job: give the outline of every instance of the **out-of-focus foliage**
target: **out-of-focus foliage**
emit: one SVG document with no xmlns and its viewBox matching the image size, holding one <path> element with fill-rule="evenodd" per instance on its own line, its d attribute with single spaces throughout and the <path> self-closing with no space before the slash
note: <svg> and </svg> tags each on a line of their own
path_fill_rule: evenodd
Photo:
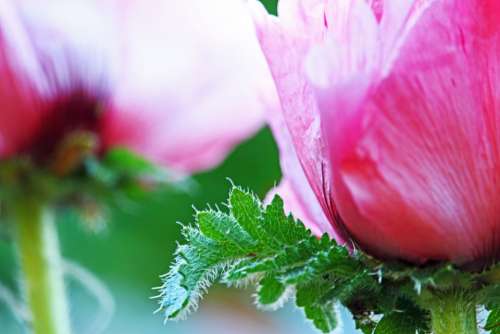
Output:
<svg viewBox="0 0 500 334">
<path fill-rule="evenodd" d="M 276 149 L 268 130 L 263 130 L 258 136 L 238 148 L 223 165 L 212 171 L 194 176 L 191 187 L 186 191 L 173 192 L 169 189 L 151 194 L 136 202 L 125 203 L 114 211 L 112 223 L 102 235 L 91 235 L 75 230 L 76 226 L 68 221 L 61 222 L 61 230 L 64 250 L 67 257 L 79 260 L 89 268 L 98 271 L 109 272 L 110 277 L 133 285 L 135 280 L 149 281 L 148 289 L 156 284 L 158 276 L 170 261 L 175 244 L 180 236 L 180 227 L 176 222 L 182 221 L 186 222 L 192 219 L 192 207 L 203 207 L 214 199 L 223 199 L 227 194 L 230 184 L 227 178 L 256 190 L 261 196 L 279 180 L 279 170 L 276 158 Z M 88 245 L 84 250 L 80 247 L 84 245 Z M 64 239 L 72 240 L 64 243 Z M 71 216 L 65 218 L 71 221 Z"/>
<path fill-rule="evenodd" d="M 264 5 L 268 11 L 269 13 L 277 15 L 276 14 L 276 12 L 278 0 L 260 0 Z"/>
<path fill-rule="evenodd" d="M 279 181 L 280 177 L 276 147 L 269 130 L 265 129 L 252 139 L 238 147 L 221 166 L 214 170 L 193 176 L 189 191 L 166 189 L 141 197 L 136 201 L 125 202 L 111 212 L 111 220 L 103 231 L 96 233 L 87 230 L 73 213 L 69 213 L 60 218 L 59 227 L 63 256 L 78 263 L 90 271 L 107 285 L 116 301 L 116 308 L 111 327 L 104 333 L 136 333 L 126 329 L 141 328 L 142 333 L 178 333 L 176 325 L 163 326 L 162 316 L 151 314 L 157 307 L 157 302 L 148 299 L 156 293 L 150 289 L 158 284 L 160 275 L 166 271 L 173 258 L 176 243 L 180 238 L 180 227 L 176 222 L 188 222 L 192 220 L 192 206 L 204 207 L 209 203 L 222 202 L 231 186 L 228 178 L 239 184 L 252 189 L 262 196 Z M 70 284 L 70 293 L 71 311 L 77 332 L 84 332 L 87 327 L 85 323 L 91 321 L 98 311 L 95 305 L 96 301 L 84 292 L 75 291 L 75 284 Z M 8 239 L 7 234 L 1 233 L 0 238 L 0 283 L 13 290 L 17 290 L 17 271 L 14 259 L 15 251 Z M 0 288 L 0 322 L 2 326 L 2 333 L 15 334 L 23 333 L 22 328 L 4 305 L 4 297 Z M 182 326 L 196 326 L 196 321 Z M 225 294 L 232 300 L 239 297 Z M 248 300 L 248 310 L 254 313 Z M 220 305 L 215 300 L 212 304 Z M 206 309 L 210 313 L 210 305 Z M 131 299 L 135 304 L 129 304 Z"/>
</svg>

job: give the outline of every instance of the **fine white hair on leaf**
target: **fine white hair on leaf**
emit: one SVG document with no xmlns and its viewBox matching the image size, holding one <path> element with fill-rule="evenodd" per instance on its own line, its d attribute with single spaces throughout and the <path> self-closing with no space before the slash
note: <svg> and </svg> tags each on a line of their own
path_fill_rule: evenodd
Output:
<svg viewBox="0 0 500 334">
<path fill-rule="evenodd" d="M 225 262 L 216 265 L 208 269 L 201 277 L 196 287 L 190 291 L 186 291 L 187 295 L 187 304 L 180 309 L 176 316 L 171 318 L 166 317 L 164 323 L 170 320 L 176 321 L 183 320 L 191 313 L 197 310 L 199 306 L 199 302 L 206 293 L 209 287 L 215 282 L 222 272 L 224 272 L 230 263 L 229 262 Z M 162 292 L 159 294 L 160 302 L 160 310 L 164 308 L 164 299 L 167 293 L 167 285 L 170 280 L 174 279 L 173 276 L 178 275 L 179 267 L 185 263 L 184 259 L 178 258 L 175 265 L 172 267 L 171 274 L 168 274 L 164 279 L 164 283 L 161 288 Z"/>
<path fill-rule="evenodd" d="M 203 275 L 199 282 L 197 287 L 189 294 L 189 298 L 188 303 L 179 313 L 173 320 L 185 320 L 188 315 L 193 312 L 197 310 L 199 306 L 199 302 L 206 293 L 208 289 L 212 284 L 218 276 L 219 272 L 223 270 L 224 264 L 221 264 L 210 269 Z"/>
<path fill-rule="evenodd" d="M 245 289 L 252 285 L 256 284 L 263 276 L 263 274 L 261 273 L 256 273 L 247 275 L 245 278 L 236 281 L 232 281 L 227 278 L 227 275 L 231 273 L 231 269 L 229 269 L 229 271 L 228 269 L 223 277 L 222 276 L 221 282 L 229 287 L 241 288 Z M 238 260 L 240 261 L 233 262 L 231 265 L 233 268 L 239 265 L 243 260 Z"/>
<path fill-rule="evenodd" d="M 343 334 L 343 330 L 344 326 L 343 321 L 340 315 L 341 313 L 341 306 L 339 303 L 336 303 L 330 307 L 334 307 L 336 318 L 336 328 L 329 334 Z M 307 317 L 303 308 L 299 308 L 302 312 L 304 320 L 305 318 L 305 323 L 310 327 L 314 329 L 317 333 L 322 333 L 314 324 L 312 320 L 307 318 Z M 294 303 L 295 305 L 295 300 Z"/>
<path fill-rule="evenodd" d="M 259 291 L 253 295 L 255 304 L 259 309 L 267 311 L 275 311 L 283 307 L 286 302 L 293 296 L 295 295 L 295 287 L 291 285 L 290 285 L 285 288 L 285 290 L 278 299 L 277 301 L 271 304 L 261 304 L 258 300 L 258 295 Z"/>
</svg>

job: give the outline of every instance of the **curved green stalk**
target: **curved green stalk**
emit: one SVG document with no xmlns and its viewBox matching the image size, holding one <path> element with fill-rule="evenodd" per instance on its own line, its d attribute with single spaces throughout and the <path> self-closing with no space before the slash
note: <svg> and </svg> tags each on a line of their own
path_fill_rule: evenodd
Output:
<svg viewBox="0 0 500 334">
<path fill-rule="evenodd" d="M 31 326 L 34 334 L 70 334 L 69 309 L 66 300 L 64 283 L 58 239 L 54 219 L 49 209 L 42 203 L 34 198 L 24 198 L 16 203 L 13 217 L 16 229 L 15 238 L 18 250 L 21 272 L 21 281 L 26 302 L 31 314 Z"/>
</svg>

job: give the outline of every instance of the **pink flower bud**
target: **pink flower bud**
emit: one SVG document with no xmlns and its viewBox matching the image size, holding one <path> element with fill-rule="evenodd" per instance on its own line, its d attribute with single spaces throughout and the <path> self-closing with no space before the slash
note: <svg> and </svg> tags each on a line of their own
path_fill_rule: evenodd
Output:
<svg viewBox="0 0 500 334">
<path fill-rule="evenodd" d="M 349 241 L 379 257 L 402 259 L 420 263 L 432 260 L 450 260 L 458 264 L 485 264 L 500 258 L 500 57 L 500 2 L 493 0 L 389 0 L 380 1 L 351 0 L 282 0 L 279 6 L 279 19 L 271 18 L 258 11 L 254 14 L 261 43 L 274 77 L 284 112 L 270 115 L 272 126 L 281 147 L 281 158 L 287 192 L 284 197 L 293 199 L 290 209 L 297 204 L 303 220 L 318 231 L 331 233 L 341 241 Z"/>
</svg>

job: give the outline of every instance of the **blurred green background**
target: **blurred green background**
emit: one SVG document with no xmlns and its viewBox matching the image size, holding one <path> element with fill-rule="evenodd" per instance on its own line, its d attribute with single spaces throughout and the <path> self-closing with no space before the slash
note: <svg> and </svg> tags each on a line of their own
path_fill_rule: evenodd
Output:
<svg viewBox="0 0 500 334">
<path fill-rule="evenodd" d="M 152 315 L 157 306 L 157 301 L 149 299 L 156 293 L 151 287 L 160 285 L 160 275 L 167 271 L 177 242 L 181 240 L 179 233 L 180 227 L 176 222 L 190 223 L 193 213 L 193 206 L 200 208 L 226 201 L 230 185 L 228 177 L 236 184 L 250 189 L 261 197 L 280 180 L 280 173 L 277 150 L 270 131 L 266 128 L 234 150 L 224 163 L 215 169 L 192 177 L 195 185 L 189 193 L 180 191 L 164 190 L 153 193 L 133 204 L 119 209 L 112 213 L 112 218 L 103 232 L 97 234 L 87 230 L 71 216 L 60 217 L 58 225 L 64 258 L 77 263 L 91 272 L 106 285 L 113 298 L 115 306 L 111 322 L 104 333 L 179 333 L 274 333 L 306 334 L 314 332 L 298 310 L 288 307 L 282 311 L 273 313 L 259 311 L 254 307 L 250 291 L 239 291 L 214 287 L 201 303 L 199 311 L 191 316 L 188 321 L 163 324 L 162 314 Z M 12 334 L 23 333 L 21 325 L 4 301 L 10 297 L 5 294 L 3 287 L 16 291 L 18 269 L 14 259 L 15 251 L 6 239 L 0 243 L 0 333 Z M 77 281 L 69 280 L 68 285 L 72 319 L 77 333 L 96 334 L 92 329 L 93 321 L 103 314 L 102 306 Z M 262 0 L 269 11 L 275 14 L 276 0 Z"/>
<path fill-rule="evenodd" d="M 219 311 L 230 313 L 230 318 L 248 320 L 254 325 L 273 326 L 272 321 L 255 311 L 249 294 L 216 288 L 202 304 L 201 312 L 188 321 L 163 325 L 162 314 L 153 315 L 157 301 L 148 299 L 156 293 L 151 288 L 160 284 L 159 276 L 167 271 L 177 242 L 181 240 L 179 222 L 190 223 L 193 213 L 193 206 L 200 208 L 225 201 L 230 187 L 229 178 L 236 184 L 252 189 L 261 197 L 280 179 L 280 174 L 276 147 L 269 129 L 263 129 L 255 136 L 235 149 L 222 165 L 213 170 L 193 176 L 194 185 L 188 193 L 178 190 L 164 190 L 151 193 L 138 202 L 115 210 L 105 230 L 97 233 L 88 230 L 71 215 L 65 215 L 59 219 L 59 228 L 62 251 L 65 258 L 78 263 L 104 282 L 116 301 L 113 319 L 105 333 L 191 333 L 203 324 L 203 328 L 213 327 L 213 333 L 228 332 L 227 324 L 213 321 Z M 78 282 L 70 281 L 69 286 L 72 317 L 78 333 L 86 333 L 101 310 L 94 297 L 87 293 Z M 17 269 L 14 257 L 16 252 L 6 239 L 0 243 L 0 282 L 12 289 L 16 290 Z M 0 333 L 22 333 L 22 328 L 4 303 L 0 303 Z"/>
<path fill-rule="evenodd" d="M 315 332 L 306 321 L 301 312 L 290 305 L 279 312 L 264 312 L 256 309 L 251 295 L 252 290 L 244 291 L 218 287 L 212 288 L 200 304 L 200 309 L 185 321 L 164 324 L 162 314 L 152 315 L 158 304 L 149 298 L 157 293 L 151 288 L 160 285 L 160 275 L 167 271 L 177 242 L 181 240 L 179 222 L 187 223 L 192 221 L 193 207 L 203 208 L 210 204 L 222 203 L 226 200 L 230 186 L 228 177 L 236 184 L 251 189 L 261 197 L 280 180 L 280 173 L 277 148 L 270 131 L 266 128 L 234 150 L 222 165 L 213 170 L 193 176 L 194 188 L 189 192 L 165 190 L 150 194 L 141 201 L 114 211 L 112 217 L 105 230 L 99 233 L 91 232 L 69 215 L 61 217 L 58 225 L 64 258 L 79 264 L 91 272 L 106 285 L 115 302 L 115 308 L 111 322 L 104 333 L 115 334 L 191 333 L 222 334 L 236 333 L 251 334 L 306 334 Z M 96 334 L 92 328 L 94 320 L 99 318 L 102 310 L 95 297 L 91 295 L 76 281 L 70 279 L 68 284 L 72 319 L 77 334 Z M 17 268 L 14 248 L 6 240 L 0 243 L 0 283 L 16 291 Z M 0 288 L 0 334 L 19 334 L 24 333 L 21 325 L 2 300 L 3 294 Z M 346 329 L 339 333 L 353 333 Z"/>
</svg>

